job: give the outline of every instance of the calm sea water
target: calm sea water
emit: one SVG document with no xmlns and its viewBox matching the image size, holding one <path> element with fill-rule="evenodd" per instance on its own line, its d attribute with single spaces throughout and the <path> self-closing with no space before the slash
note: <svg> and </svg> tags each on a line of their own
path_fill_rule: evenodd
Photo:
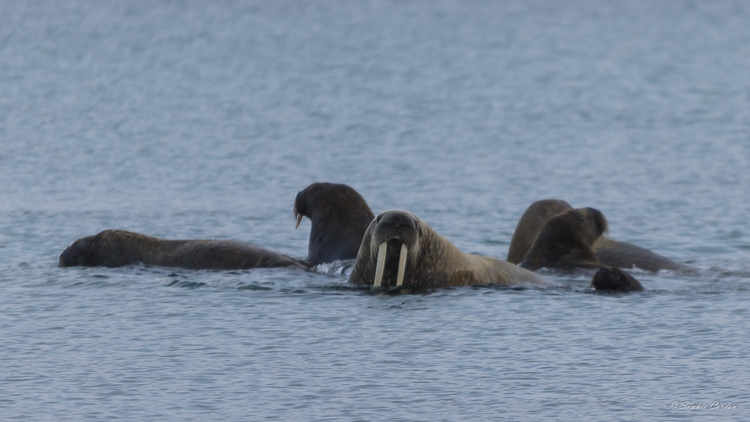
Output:
<svg viewBox="0 0 750 422">
<path fill-rule="evenodd" d="M 750 409 L 750 277 L 750 129 L 750 8 L 745 2 L 555 1 L 461 2 L 418 1 L 128 2 L 72 1 L 0 2 L 0 419 L 6 420 L 586 420 L 747 420 Z M 216 238 L 248 241 L 304 259 L 310 222 L 295 231 L 291 205 L 297 192 L 316 180 L 345 183 L 360 191 L 376 213 L 392 208 L 411 210 L 463 250 L 504 258 L 517 219 L 532 201 L 553 197 L 600 209 L 609 219 L 611 236 L 706 269 L 700 278 L 667 273 L 636 275 L 648 291 L 629 295 L 591 295 L 587 277 L 548 276 L 562 287 L 546 289 L 456 288 L 415 295 L 384 295 L 346 286 L 347 266 L 325 266 L 312 273 L 283 269 L 223 272 L 151 268 L 57 268 L 57 255 L 76 239 L 113 227 L 169 238 Z M 708 406 L 717 401 L 737 408 L 680 410 L 684 401 Z"/>
</svg>

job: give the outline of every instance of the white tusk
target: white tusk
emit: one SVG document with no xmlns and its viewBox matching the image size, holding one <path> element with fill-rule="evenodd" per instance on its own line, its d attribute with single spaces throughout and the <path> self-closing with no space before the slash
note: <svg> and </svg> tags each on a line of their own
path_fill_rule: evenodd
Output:
<svg viewBox="0 0 750 422">
<path fill-rule="evenodd" d="M 386 254 L 387 250 L 387 242 L 383 242 L 379 247 L 377 261 L 376 266 L 376 270 L 374 283 L 374 287 L 380 287 L 382 282 L 383 275 L 385 263 Z"/>
<path fill-rule="evenodd" d="M 297 218 L 295 229 L 296 230 L 300 224 L 303 217 L 303 215 L 298 213 Z"/>
<path fill-rule="evenodd" d="M 402 243 L 400 254 L 399 263 L 397 282 L 396 286 L 401 286 L 403 282 L 405 272 L 405 268 L 407 259 L 407 250 L 406 245 Z"/>
</svg>

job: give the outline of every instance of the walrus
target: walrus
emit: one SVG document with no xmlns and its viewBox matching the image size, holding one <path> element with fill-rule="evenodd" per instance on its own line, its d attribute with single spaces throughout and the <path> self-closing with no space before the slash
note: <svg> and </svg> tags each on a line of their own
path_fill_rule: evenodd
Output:
<svg viewBox="0 0 750 422">
<path fill-rule="evenodd" d="M 118 267 L 141 263 L 148 265 L 194 269 L 211 269 L 222 270 L 285 267 L 308 269 L 308 264 L 276 252 L 270 251 L 249 243 L 227 240 L 169 240 L 152 237 L 137 233 L 121 230 L 105 230 L 96 235 L 80 238 L 62 252 L 59 258 L 59 267 L 82 266 L 95 266 Z"/>
<path fill-rule="evenodd" d="M 607 221 L 603 214 L 598 210 L 591 208 L 572 209 L 553 216 L 542 227 L 519 266 L 534 272 L 541 268 L 553 268 L 565 270 L 571 270 L 584 268 L 595 269 L 608 267 L 598 260 L 592 248 L 595 242 L 607 229 Z"/>
<path fill-rule="evenodd" d="M 312 266 L 337 260 L 355 259 L 362 239 L 367 228 L 375 216 L 362 196 L 349 186 L 343 184 L 323 183 L 314 183 L 298 193 L 295 199 L 293 213 L 296 219 L 295 230 L 299 225 L 303 217 L 308 217 L 311 221 L 311 229 L 308 247 L 308 261 Z"/>
<path fill-rule="evenodd" d="M 547 199 L 534 202 L 531 206 L 529 206 L 519 221 L 512 237 L 506 261 L 517 264 L 523 260 L 537 235 L 546 222 L 552 217 L 573 208 L 566 201 L 555 199 Z"/>
<path fill-rule="evenodd" d="M 591 287 L 598 291 L 626 292 L 637 291 L 643 291 L 644 289 L 641 283 L 632 276 L 617 268 L 613 267 L 606 267 L 598 270 L 593 277 L 591 283 Z"/>
<path fill-rule="evenodd" d="M 638 268 L 645 271 L 656 272 L 663 270 L 675 270 L 683 272 L 695 272 L 696 268 L 685 264 L 679 263 L 649 250 L 627 243 L 619 242 L 602 235 L 595 242 L 592 248 L 598 260 L 605 265 L 628 269 Z M 535 202 L 529 206 L 520 219 L 512 238 L 508 253 L 507 260 L 512 263 L 519 263 L 523 260 L 537 235 L 546 222 L 554 215 L 573 209 L 567 202 L 557 199 L 546 199 Z"/>
<path fill-rule="evenodd" d="M 398 210 L 390 210 L 382 213 L 370 223 L 362 239 L 355 264 L 349 278 L 349 283 L 368 285 L 385 288 L 400 287 L 411 289 L 419 289 L 454 286 L 496 284 L 507 285 L 526 282 L 542 285 L 547 284 L 541 276 L 510 263 L 489 257 L 464 253 L 449 241 L 441 236 L 417 216 L 410 212 Z"/>
<path fill-rule="evenodd" d="M 643 290 L 642 285 L 632 276 L 615 267 L 602 263 L 594 252 L 592 247 L 595 243 L 607 229 L 608 224 L 603 214 L 598 210 L 590 208 L 572 209 L 559 214 L 555 215 L 546 222 L 539 232 L 526 255 L 518 266 L 534 271 L 541 268 L 560 269 L 567 271 L 574 271 L 582 269 L 598 269 L 591 280 L 591 286 L 599 291 L 609 291 L 626 292 Z"/>
</svg>

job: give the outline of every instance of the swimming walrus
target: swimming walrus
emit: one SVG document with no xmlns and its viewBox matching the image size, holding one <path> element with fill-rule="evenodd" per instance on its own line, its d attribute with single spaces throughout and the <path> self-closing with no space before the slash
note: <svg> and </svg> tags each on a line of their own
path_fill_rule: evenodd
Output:
<svg viewBox="0 0 750 422">
<path fill-rule="evenodd" d="M 591 208 L 582 209 L 572 209 L 553 216 L 546 222 L 537 235 L 523 260 L 519 263 L 520 267 L 533 271 L 543 268 L 554 268 L 571 271 L 570 270 L 591 268 L 595 269 L 608 267 L 598 260 L 592 248 L 595 242 L 607 229 L 607 222 L 603 214 L 598 210 Z"/>
<path fill-rule="evenodd" d="M 642 285 L 632 276 L 615 267 L 610 266 L 599 261 L 593 249 L 594 244 L 607 229 L 607 221 L 603 214 L 598 210 L 591 208 L 572 209 L 553 216 L 543 226 L 519 266 L 534 271 L 541 268 L 560 269 L 567 271 L 575 271 L 581 269 L 598 269 L 591 280 L 591 286 L 599 291 L 609 291 L 626 292 L 643 290 Z"/>
<path fill-rule="evenodd" d="M 355 259 L 363 236 L 374 215 L 362 196 L 349 186 L 343 184 L 323 183 L 314 183 L 298 193 L 295 199 L 293 212 L 297 222 L 296 229 L 304 216 L 311 220 L 311 229 L 308 247 L 308 261 L 313 265 L 340 260 Z"/>
<path fill-rule="evenodd" d="M 349 283 L 369 285 L 376 287 L 401 287 L 415 289 L 470 285 L 498 284 L 505 285 L 527 282 L 543 285 L 547 284 L 541 276 L 510 263 L 489 257 L 464 253 L 449 241 L 441 236 L 413 213 L 397 210 L 390 210 L 381 214 L 370 223 L 362 239 L 356 261 L 349 278 Z"/>
<path fill-rule="evenodd" d="M 683 272 L 693 272 L 697 269 L 689 265 L 676 262 L 649 250 L 630 244 L 616 241 L 602 235 L 595 242 L 592 247 L 598 261 L 606 265 L 621 268 L 632 269 L 636 267 L 642 270 L 653 272 L 657 272 L 661 270 L 675 270 Z M 554 215 L 573 209 L 566 201 L 556 199 L 547 199 L 534 202 L 529 206 L 520 219 L 512 238 L 508 253 L 507 260 L 513 263 L 521 263 L 537 235 L 546 222 Z"/>
<path fill-rule="evenodd" d="M 122 230 L 105 230 L 96 235 L 78 239 L 59 256 L 59 267 L 80 266 L 95 266 L 118 267 L 141 263 L 147 265 L 196 269 L 215 269 L 219 270 L 285 267 L 309 269 L 307 264 L 282 254 L 264 249 L 249 243 L 227 240 L 167 240 Z"/>
</svg>

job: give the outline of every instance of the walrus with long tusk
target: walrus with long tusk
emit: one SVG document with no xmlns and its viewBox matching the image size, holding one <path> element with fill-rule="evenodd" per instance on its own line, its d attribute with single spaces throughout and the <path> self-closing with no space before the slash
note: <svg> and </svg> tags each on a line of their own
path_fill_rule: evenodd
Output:
<svg viewBox="0 0 750 422">
<path fill-rule="evenodd" d="M 413 213 L 397 210 L 390 210 L 381 214 L 371 222 L 362 239 L 356 262 L 349 278 L 349 283 L 369 285 L 382 288 L 397 287 L 417 289 L 454 286 L 495 284 L 508 285 L 526 282 L 542 285 L 547 284 L 541 276 L 510 263 L 489 257 L 464 253 L 449 241 L 441 236 Z"/>
<path fill-rule="evenodd" d="M 80 266 L 95 266 L 118 267 L 141 263 L 147 265 L 196 269 L 214 269 L 221 270 L 284 267 L 308 269 L 309 265 L 303 262 L 279 253 L 264 249 L 249 243 L 227 240 L 169 240 L 152 237 L 137 233 L 121 230 L 105 230 L 96 235 L 78 239 L 59 256 L 59 267 Z"/>
<path fill-rule="evenodd" d="M 363 197 L 352 188 L 344 184 L 322 183 L 313 183 L 297 194 L 294 204 L 294 215 L 296 219 L 295 230 L 306 215 L 311 221 L 311 229 L 308 247 L 308 261 L 313 265 L 338 260 L 355 259 L 363 236 L 374 216 Z"/>
<path fill-rule="evenodd" d="M 630 244 L 616 241 L 602 235 L 594 243 L 592 247 L 598 261 L 608 266 L 629 269 L 636 267 L 645 271 L 656 272 L 663 270 L 676 270 L 685 273 L 698 271 L 695 267 L 677 262 L 649 250 Z M 537 235 L 547 221 L 554 216 L 572 209 L 567 202 L 556 199 L 546 199 L 535 202 L 527 208 L 519 221 L 512 237 L 508 253 L 507 260 L 513 263 L 519 263 L 523 260 Z"/>
</svg>

